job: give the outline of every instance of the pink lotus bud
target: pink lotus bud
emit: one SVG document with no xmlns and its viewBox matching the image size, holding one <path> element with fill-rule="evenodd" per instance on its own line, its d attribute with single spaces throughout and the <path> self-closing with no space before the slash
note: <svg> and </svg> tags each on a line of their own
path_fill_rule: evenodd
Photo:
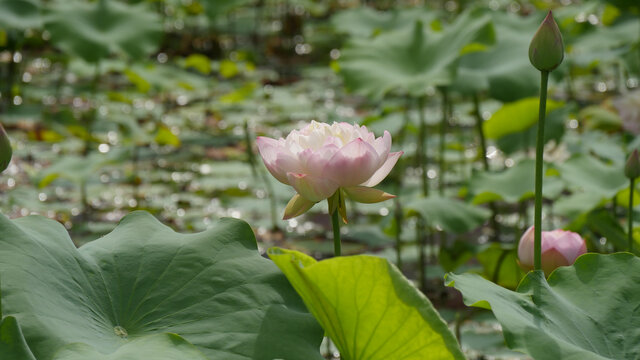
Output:
<svg viewBox="0 0 640 360">
<path fill-rule="evenodd" d="M 542 269 L 547 277 L 554 269 L 560 266 L 567 266 L 572 265 L 579 256 L 587 252 L 585 241 L 576 233 L 569 231 L 557 230 L 551 231 L 542 231 L 541 240 L 541 263 Z M 518 255 L 520 266 L 527 271 L 534 269 L 534 228 L 532 225 L 522 236 L 518 248 Z"/>
<path fill-rule="evenodd" d="M 403 152 L 390 153 L 391 145 L 391 135 L 386 131 L 378 138 L 364 126 L 352 125 L 345 122 L 329 124 L 313 121 L 302 129 L 293 131 L 286 137 L 277 140 L 265 137 L 258 137 L 256 141 L 261 156 L 269 172 L 279 181 L 293 187 L 300 196 L 292 200 L 285 211 L 285 217 L 293 217 L 302 214 L 315 203 L 331 197 L 338 189 L 343 188 L 346 194 L 355 201 L 370 203 L 383 201 L 395 196 L 371 188 L 379 183 L 387 176 Z"/>
</svg>

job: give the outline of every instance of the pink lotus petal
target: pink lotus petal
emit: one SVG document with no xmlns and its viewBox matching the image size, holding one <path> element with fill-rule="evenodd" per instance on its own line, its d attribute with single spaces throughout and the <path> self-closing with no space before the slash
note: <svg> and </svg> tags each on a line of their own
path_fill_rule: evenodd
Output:
<svg viewBox="0 0 640 360">
<path fill-rule="evenodd" d="M 339 147 L 332 145 L 326 145 L 315 151 L 311 149 L 306 149 L 298 155 L 299 161 L 304 173 L 315 176 L 324 176 L 324 169 L 333 156 L 339 149 Z"/>
<path fill-rule="evenodd" d="M 289 172 L 287 176 L 289 183 L 299 194 L 308 200 L 315 203 L 328 198 L 333 195 L 339 186 L 334 182 L 325 178 L 317 177 L 310 175 Z"/>
<path fill-rule="evenodd" d="M 346 187 L 359 185 L 371 177 L 378 167 L 379 157 L 375 149 L 369 144 L 358 138 L 343 147 L 332 156 L 324 170 L 326 177 L 331 179 L 341 187 Z"/>
<path fill-rule="evenodd" d="M 280 141 L 265 137 L 258 137 L 256 140 L 260 154 L 269 172 L 279 181 L 288 185 L 287 172 L 299 172 L 302 170 L 297 157 L 291 154 L 290 152 Z"/>
<path fill-rule="evenodd" d="M 388 157 L 382 166 L 366 181 L 361 184 L 363 186 L 372 187 L 377 185 L 383 180 L 384 180 L 393 168 L 397 162 L 399 158 L 404 152 L 395 152 L 389 154 Z"/>
<path fill-rule="evenodd" d="M 281 170 L 276 164 L 278 158 L 278 154 L 282 151 L 277 140 L 265 137 L 259 136 L 256 141 L 260 155 L 262 158 L 265 165 L 270 173 L 279 181 L 287 185 L 286 173 Z"/>
<path fill-rule="evenodd" d="M 383 136 L 378 138 L 374 140 L 372 145 L 376 150 L 381 159 L 387 160 L 390 151 L 392 142 L 391 137 L 388 131 L 384 131 Z M 384 162 L 379 165 L 382 166 Z"/>
</svg>

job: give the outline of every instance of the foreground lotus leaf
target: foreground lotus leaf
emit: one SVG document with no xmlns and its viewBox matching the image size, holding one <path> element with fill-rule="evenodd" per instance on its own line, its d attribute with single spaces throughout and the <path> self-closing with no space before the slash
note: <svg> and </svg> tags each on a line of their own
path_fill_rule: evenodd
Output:
<svg viewBox="0 0 640 360">
<path fill-rule="evenodd" d="M 398 270 L 384 259 L 366 255 L 334 258 L 318 262 L 303 253 L 272 247 L 268 254 L 284 273 L 340 351 L 342 360 L 380 360 L 395 359 L 414 360 L 464 359 L 456 340 L 427 298 L 414 287 Z"/>
<path fill-rule="evenodd" d="M 640 355 L 640 259 L 628 253 L 619 253 L 607 255 L 589 253 L 578 258 L 573 266 L 557 268 L 546 281 L 541 271 L 530 272 L 522 281 L 516 291 L 511 291 L 473 274 L 447 274 L 448 286 L 452 286 L 461 291 L 466 305 L 491 309 L 502 325 L 505 339 L 510 348 L 523 352 L 538 360 L 577 359 L 638 359 Z"/>
<path fill-rule="evenodd" d="M 224 218 L 205 232 L 186 235 L 176 233 L 145 212 L 134 212 L 123 219 L 113 232 L 78 249 L 74 245 L 63 226 L 38 215 L 11 220 L 0 215 L 0 268 L 4 313 L 17 318 L 33 354 L 40 360 L 75 359 L 72 355 L 101 353 L 110 359 L 119 354 L 126 354 L 126 359 L 147 359 L 148 347 L 152 344 L 157 351 L 172 354 L 183 348 L 182 355 L 174 358 L 199 359 L 193 355 L 195 349 L 208 359 L 321 359 L 318 350 L 323 332 L 275 265 L 257 252 L 255 239 L 250 227 L 242 221 Z"/>
<path fill-rule="evenodd" d="M 145 358 L 157 360 L 208 360 L 196 347 L 177 335 L 169 333 L 149 335 L 134 339 L 120 347 L 116 352 L 106 355 L 99 352 L 88 345 L 80 343 L 71 344 L 64 347 L 56 353 L 54 360 L 119 360 L 140 359 L 142 353 Z"/>
<path fill-rule="evenodd" d="M 15 317 L 7 316 L 0 321 L 0 354 L 5 358 L 16 360 L 35 360 L 35 359 L 25 340 L 20 327 Z"/>
</svg>

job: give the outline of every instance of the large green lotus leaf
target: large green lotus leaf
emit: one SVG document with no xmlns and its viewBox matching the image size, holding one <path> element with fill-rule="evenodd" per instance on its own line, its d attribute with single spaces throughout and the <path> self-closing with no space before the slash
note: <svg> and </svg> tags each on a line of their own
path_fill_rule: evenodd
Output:
<svg viewBox="0 0 640 360">
<path fill-rule="evenodd" d="M 18 29 L 22 30 L 30 28 L 37 28 L 41 26 L 40 10 L 38 5 L 32 1 L 26 0 L 2 0 L 0 3 L 0 28 L 6 29 Z"/>
<path fill-rule="evenodd" d="M 588 192 L 575 192 L 570 195 L 561 197 L 556 201 L 554 202 L 553 209 L 555 214 L 563 216 L 571 220 L 589 212 L 596 207 L 603 204 L 603 202 L 608 200 L 605 196 L 600 193 L 587 191 Z"/>
<path fill-rule="evenodd" d="M 162 22 L 155 12 L 149 10 L 144 4 L 136 5 L 129 5 L 119 1 L 101 0 L 94 3 L 71 1 L 57 2 L 45 17 L 45 29 L 50 32 L 52 42 L 62 50 L 79 57 L 88 62 L 95 63 L 113 53 L 124 54 L 134 59 L 140 59 L 155 51 L 159 43 L 162 32 Z"/>
<path fill-rule="evenodd" d="M 343 50 L 340 62 L 340 73 L 344 78 L 346 86 L 352 90 L 375 98 L 379 98 L 392 91 L 415 96 L 423 95 L 428 86 L 443 86 L 450 85 L 456 77 L 457 61 L 463 52 L 479 50 L 492 43 L 495 36 L 490 18 L 479 9 L 475 9 L 462 14 L 450 25 L 439 32 L 426 31 L 421 21 L 417 21 L 414 26 L 382 34 L 371 40 L 356 39 Z"/>
<path fill-rule="evenodd" d="M 528 273 L 515 291 L 511 291 L 473 274 L 447 274 L 447 283 L 462 292 L 466 305 L 491 309 L 502 326 L 506 342 L 510 348 L 526 353 L 538 360 L 636 359 L 640 356 L 640 259 L 626 252 L 608 255 L 590 253 L 579 257 L 573 266 L 557 268 L 546 281 L 541 271 Z"/>
<path fill-rule="evenodd" d="M 209 359 L 321 359 L 318 350 L 323 332 L 275 265 L 257 252 L 255 239 L 250 227 L 242 221 L 224 218 L 205 232 L 186 235 L 176 233 L 145 212 L 134 212 L 123 219 L 114 231 L 76 250 L 63 225 L 39 216 L 24 217 L 11 221 L 0 215 L 0 272 L 2 276 L 3 307 L 6 313 L 16 317 L 35 356 L 40 360 L 52 360 L 56 350 L 73 343 L 82 343 L 103 354 L 133 353 L 139 349 L 137 359 L 147 359 L 144 350 L 152 339 L 142 340 L 144 336 L 167 333 L 175 333 L 191 343 Z"/>
<path fill-rule="evenodd" d="M 16 318 L 12 316 L 6 316 L 0 322 L 0 353 L 3 359 L 20 360 L 36 360 L 28 346 Z"/>
<path fill-rule="evenodd" d="M 490 96 L 501 101 L 510 102 L 526 97 L 538 95 L 539 87 L 539 72 L 532 67 L 527 56 L 529 44 L 542 19 L 540 16 L 532 16 L 524 17 L 514 14 L 497 11 L 489 11 L 495 29 L 496 37 L 496 44 L 485 51 L 469 53 L 461 57 L 459 65 L 459 75 L 454 86 L 454 90 L 466 93 L 488 90 Z"/>
<path fill-rule="evenodd" d="M 576 191 L 586 191 L 603 195 L 609 198 L 613 197 L 621 190 L 628 186 L 628 180 L 624 175 L 623 164 L 608 165 L 591 156 L 580 154 L 559 165 L 558 168 L 561 177 L 569 184 L 569 188 Z"/>
<path fill-rule="evenodd" d="M 207 358 L 193 345 L 188 342 L 178 335 L 169 333 L 165 334 L 157 334 L 145 336 L 133 339 L 122 346 L 116 352 L 109 354 L 102 354 L 87 344 L 79 343 L 70 344 L 64 347 L 56 353 L 54 360 L 132 360 L 143 359 L 166 360 L 207 360 Z"/>
<path fill-rule="evenodd" d="M 569 58 L 575 65 L 583 67 L 589 67 L 595 63 L 600 62 L 619 62 L 621 55 L 634 50 L 631 44 L 637 42 L 637 35 L 640 31 L 640 22 L 632 16 L 629 20 L 617 22 L 611 26 L 599 26 L 593 27 L 593 31 L 578 36 L 568 47 L 568 54 Z"/>
<path fill-rule="evenodd" d="M 491 139 L 498 139 L 506 135 L 523 131 L 527 129 L 538 122 L 539 99 L 536 97 L 532 97 L 505 104 L 486 121 L 483 124 L 483 129 L 487 137 Z M 546 109 L 546 114 L 563 106 L 562 102 L 551 100 L 547 100 Z"/>
<path fill-rule="evenodd" d="M 210 21 L 214 21 L 220 17 L 226 15 L 233 10 L 245 5 L 253 0 L 203 0 L 199 2 L 203 5 L 206 14 Z"/>
<path fill-rule="evenodd" d="M 532 159 L 526 159 L 519 162 L 514 166 L 499 173 L 479 172 L 474 173 L 469 184 L 469 192 L 474 195 L 473 204 L 479 204 L 497 200 L 501 200 L 506 202 L 515 203 L 534 196 L 535 176 L 535 161 Z M 544 176 L 543 197 L 551 199 L 557 197 L 565 187 L 561 179 L 556 176 Z"/>
<path fill-rule="evenodd" d="M 530 151 L 535 147 L 537 136 L 537 121 L 524 131 L 508 134 L 496 140 L 497 147 L 507 155 L 515 153 L 519 151 Z M 574 105 L 570 104 L 559 108 L 549 112 L 545 120 L 545 127 L 544 140 L 545 144 L 553 140 L 557 143 L 561 141 L 565 134 L 567 120 L 576 109 Z"/>
<path fill-rule="evenodd" d="M 434 227 L 439 226 L 443 230 L 450 233 L 465 233 L 475 229 L 489 219 L 491 212 L 487 209 L 466 203 L 457 199 L 437 196 L 430 196 L 430 197 L 413 200 L 406 204 L 405 207 L 410 213 L 418 213 L 426 220 L 428 225 Z"/>
<path fill-rule="evenodd" d="M 393 266 L 385 259 L 365 255 L 334 258 L 318 262 L 303 253 L 277 248 L 270 248 L 268 254 L 281 269 L 340 351 L 343 360 L 429 359 L 464 359 L 456 340 L 427 298 L 421 293 Z"/>
<path fill-rule="evenodd" d="M 387 11 L 379 11 L 367 6 L 363 6 L 341 11 L 331 17 L 331 23 L 338 32 L 347 34 L 351 36 L 367 38 L 376 35 L 376 33 L 389 31 L 412 25 L 419 20 L 426 24 L 430 24 L 436 17 L 436 12 L 429 10 L 424 7 L 420 8 L 400 9 L 391 9 Z"/>
</svg>

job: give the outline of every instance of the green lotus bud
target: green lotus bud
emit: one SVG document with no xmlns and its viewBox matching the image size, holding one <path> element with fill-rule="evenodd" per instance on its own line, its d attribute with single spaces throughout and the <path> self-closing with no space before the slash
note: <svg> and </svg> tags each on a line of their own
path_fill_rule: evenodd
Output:
<svg viewBox="0 0 640 360">
<path fill-rule="evenodd" d="M 562 36 L 560 31 L 550 10 L 535 34 L 530 44 L 529 51 L 529 58 L 532 65 L 540 71 L 552 71 L 560 65 L 564 57 L 564 50 Z"/>
<path fill-rule="evenodd" d="M 637 148 L 631 154 L 628 159 L 624 170 L 625 176 L 630 179 L 634 179 L 640 176 L 640 159 Z"/>
<path fill-rule="evenodd" d="M 12 157 L 12 150 L 9 138 L 2 125 L 0 123 L 0 172 L 4 171 L 8 166 Z"/>
</svg>

